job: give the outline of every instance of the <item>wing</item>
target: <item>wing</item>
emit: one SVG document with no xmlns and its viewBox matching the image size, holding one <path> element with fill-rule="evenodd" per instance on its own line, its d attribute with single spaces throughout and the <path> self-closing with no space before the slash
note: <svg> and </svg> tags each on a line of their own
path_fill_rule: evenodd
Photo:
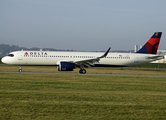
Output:
<svg viewBox="0 0 166 120">
<path fill-rule="evenodd" d="M 96 62 L 99 62 L 101 58 L 102 58 L 106 57 L 108 53 L 111 48 L 109 48 L 102 56 L 89 59 L 78 60 L 74 60 L 73 63 L 79 67 L 80 66 L 89 67 L 94 66 L 95 61 Z"/>
</svg>

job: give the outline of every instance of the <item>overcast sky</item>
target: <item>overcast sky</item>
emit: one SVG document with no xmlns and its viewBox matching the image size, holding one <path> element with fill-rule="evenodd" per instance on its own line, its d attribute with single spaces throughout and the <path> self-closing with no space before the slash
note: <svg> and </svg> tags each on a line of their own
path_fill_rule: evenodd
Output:
<svg viewBox="0 0 166 120">
<path fill-rule="evenodd" d="M 109 46 L 114 50 L 130 50 L 134 49 L 134 45 L 143 45 L 151 37 L 154 32 L 159 31 L 163 32 L 162 37 L 160 44 L 159 49 L 166 49 L 166 0 L 0 0 L 0 43 L 14 45 L 18 45 L 21 47 L 26 47 L 31 48 L 33 47 L 63 49 L 92 51 L 96 51 L 107 50 Z"/>
</svg>

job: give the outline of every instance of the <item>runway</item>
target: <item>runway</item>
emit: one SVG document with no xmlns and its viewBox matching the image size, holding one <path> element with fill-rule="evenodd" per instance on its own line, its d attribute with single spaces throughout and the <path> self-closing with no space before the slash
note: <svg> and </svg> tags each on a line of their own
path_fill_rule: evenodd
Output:
<svg viewBox="0 0 166 120">
<path fill-rule="evenodd" d="M 53 74 L 68 75 L 92 75 L 96 76 L 96 75 L 100 76 L 104 75 L 102 76 L 129 76 L 133 77 L 131 76 L 136 77 L 166 77 L 166 76 L 162 75 L 142 75 L 128 74 L 102 74 L 88 73 L 84 74 L 74 73 L 66 73 L 60 72 L 62 73 L 58 72 L 57 73 L 51 72 L 21 72 L 23 73 L 8 71 L 0 71 L 0 73 L 11 73 L 26 74 Z"/>
</svg>

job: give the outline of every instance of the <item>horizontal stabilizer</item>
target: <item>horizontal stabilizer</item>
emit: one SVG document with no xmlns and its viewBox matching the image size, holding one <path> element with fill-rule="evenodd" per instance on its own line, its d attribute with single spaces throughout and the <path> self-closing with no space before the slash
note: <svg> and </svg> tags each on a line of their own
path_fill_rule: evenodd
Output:
<svg viewBox="0 0 166 120">
<path fill-rule="evenodd" d="M 164 56 L 159 55 L 157 56 L 149 56 L 145 58 L 148 59 L 152 59 L 156 60 L 160 59 L 164 59 Z"/>
</svg>

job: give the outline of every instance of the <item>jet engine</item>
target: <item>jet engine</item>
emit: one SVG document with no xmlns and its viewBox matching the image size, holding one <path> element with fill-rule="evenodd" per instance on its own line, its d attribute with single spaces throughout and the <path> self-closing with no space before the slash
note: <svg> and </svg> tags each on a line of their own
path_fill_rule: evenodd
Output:
<svg viewBox="0 0 166 120">
<path fill-rule="evenodd" d="M 74 63 L 63 61 L 62 60 L 59 64 L 58 69 L 58 71 L 73 71 L 73 70 L 75 67 Z"/>
</svg>

